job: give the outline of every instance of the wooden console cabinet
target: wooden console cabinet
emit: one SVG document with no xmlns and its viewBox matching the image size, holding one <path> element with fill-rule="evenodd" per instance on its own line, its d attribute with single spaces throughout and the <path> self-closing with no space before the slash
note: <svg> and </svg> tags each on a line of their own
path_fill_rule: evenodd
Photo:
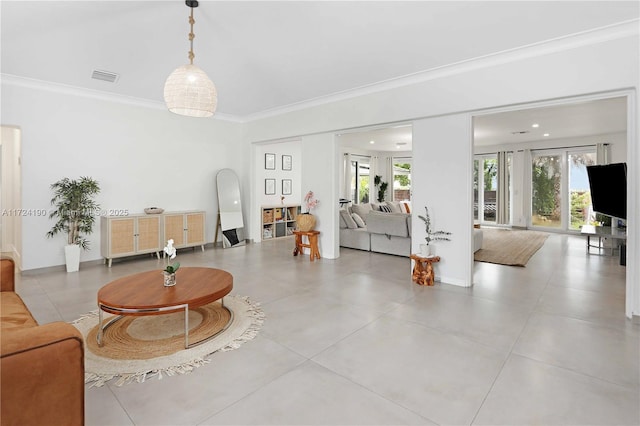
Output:
<svg viewBox="0 0 640 426">
<path fill-rule="evenodd" d="M 195 211 L 193 212 L 185 212 L 167 213 L 163 214 L 164 230 L 164 240 L 174 239 L 174 247 L 178 248 L 200 246 L 204 252 L 205 236 L 205 212 L 201 211 Z"/>
<path fill-rule="evenodd" d="M 161 234 L 161 219 L 160 215 L 131 215 L 127 216 L 105 216 L 101 217 L 101 254 L 110 268 L 112 259 L 122 257 L 155 252 L 157 257 L 160 258 L 159 252 L 163 249 Z"/>
<path fill-rule="evenodd" d="M 112 259 L 117 258 L 155 252 L 159 259 L 167 240 L 173 239 L 175 248 L 200 246 L 204 252 L 205 236 L 205 211 L 190 211 L 188 212 L 175 212 L 149 215 L 145 214 L 122 216 L 101 216 L 101 255 L 111 268 Z"/>
</svg>

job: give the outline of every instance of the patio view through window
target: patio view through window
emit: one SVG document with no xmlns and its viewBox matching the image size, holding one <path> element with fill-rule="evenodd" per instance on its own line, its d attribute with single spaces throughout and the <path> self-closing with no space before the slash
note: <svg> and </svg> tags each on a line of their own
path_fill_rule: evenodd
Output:
<svg viewBox="0 0 640 426">
<path fill-rule="evenodd" d="M 393 201 L 411 201 L 411 165 L 412 161 L 411 157 L 393 157 L 393 173 L 394 177 L 393 182 Z"/>
<path fill-rule="evenodd" d="M 357 200 L 356 203 L 369 203 L 370 175 L 370 157 L 351 156 L 356 158 L 351 161 L 351 200 Z"/>
<path fill-rule="evenodd" d="M 532 172 L 531 177 L 532 199 L 532 212 L 531 221 L 533 226 L 566 230 L 577 230 L 594 219 L 586 167 L 596 163 L 595 147 L 585 149 L 576 149 L 550 150 L 542 152 L 532 152 Z"/>
</svg>

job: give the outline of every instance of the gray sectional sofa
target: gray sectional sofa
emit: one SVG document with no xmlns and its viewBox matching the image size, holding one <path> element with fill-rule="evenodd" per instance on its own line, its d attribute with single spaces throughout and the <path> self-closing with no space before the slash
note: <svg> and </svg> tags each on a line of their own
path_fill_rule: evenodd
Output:
<svg viewBox="0 0 640 426">
<path fill-rule="evenodd" d="M 400 208 L 397 203 L 388 202 L 384 204 L 391 208 L 393 212 L 386 212 L 378 211 L 380 204 L 363 204 L 355 205 L 340 210 L 340 246 L 355 249 L 409 257 L 411 253 L 411 214 L 399 212 Z M 474 253 L 483 247 L 483 234 L 481 229 L 474 229 Z M 354 217 L 354 213 L 361 219 L 361 223 L 357 223 Z"/>
<path fill-rule="evenodd" d="M 392 203 L 384 203 L 394 210 L 390 212 L 378 211 L 379 205 L 365 204 L 356 205 L 340 211 L 340 246 L 350 248 L 409 257 L 411 253 L 411 214 L 397 212 L 401 209 Z M 359 224 L 353 219 L 353 212 L 363 221 Z"/>
</svg>

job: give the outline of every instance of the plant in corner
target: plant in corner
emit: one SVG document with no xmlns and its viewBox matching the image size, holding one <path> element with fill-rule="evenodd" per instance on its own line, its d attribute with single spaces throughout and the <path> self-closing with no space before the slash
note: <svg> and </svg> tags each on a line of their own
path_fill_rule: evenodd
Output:
<svg viewBox="0 0 640 426">
<path fill-rule="evenodd" d="M 375 175 L 374 180 L 374 185 L 375 187 L 379 187 L 378 190 L 378 194 L 377 201 L 379 202 L 383 202 L 385 197 L 385 194 L 387 190 L 388 186 L 388 182 L 382 182 L 381 180 L 381 176 L 379 175 Z"/>
<path fill-rule="evenodd" d="M 422 255 L 429 256 L 433 255 L 433 247 L 429 244 L 433 241 L 451 241 L 448 236 L 452 233 L 444 231 L 433 231 L 431 225 L 431 220 L 428 208 L 425 205 L 425 216 L 419 215 L 418 216 L 425 224 L 426 231 L 426 235 L 425 239 L 426 243 L 425 245 L 420 244 Z"/>
<path fill-rule="evenodd" d="M 50 238 L 61 232 L 67 233 L 67 245 L 65 249 L 67 272 L 73 272 L 79 269 L 80 248 L 89 250 L 89 242 L 84 235 L 92 233 L 99 206 L 93 198 L 100 190 L 98 182 L 88 177 L 81 177 L 80 180 L 65 178 L 51 185 L 54 195 L 50 203 L 56 208 L 49 214 L 49 218 L 58 220 L 46 235 Z"/>
</svg>

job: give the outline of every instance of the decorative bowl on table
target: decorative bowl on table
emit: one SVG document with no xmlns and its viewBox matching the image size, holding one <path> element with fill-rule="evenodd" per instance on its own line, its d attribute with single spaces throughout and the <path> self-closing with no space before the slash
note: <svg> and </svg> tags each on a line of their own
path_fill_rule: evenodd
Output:
<svg viewBox="0 0 640 426">
<path fill-rule="evenodd" d="M 144 211 L 147 214 L 160 214 L 164 212 L 164 210 L 163 208 L 155 207 L 147 207 L 149 208 L 145 208 Z"/>
</svg>

